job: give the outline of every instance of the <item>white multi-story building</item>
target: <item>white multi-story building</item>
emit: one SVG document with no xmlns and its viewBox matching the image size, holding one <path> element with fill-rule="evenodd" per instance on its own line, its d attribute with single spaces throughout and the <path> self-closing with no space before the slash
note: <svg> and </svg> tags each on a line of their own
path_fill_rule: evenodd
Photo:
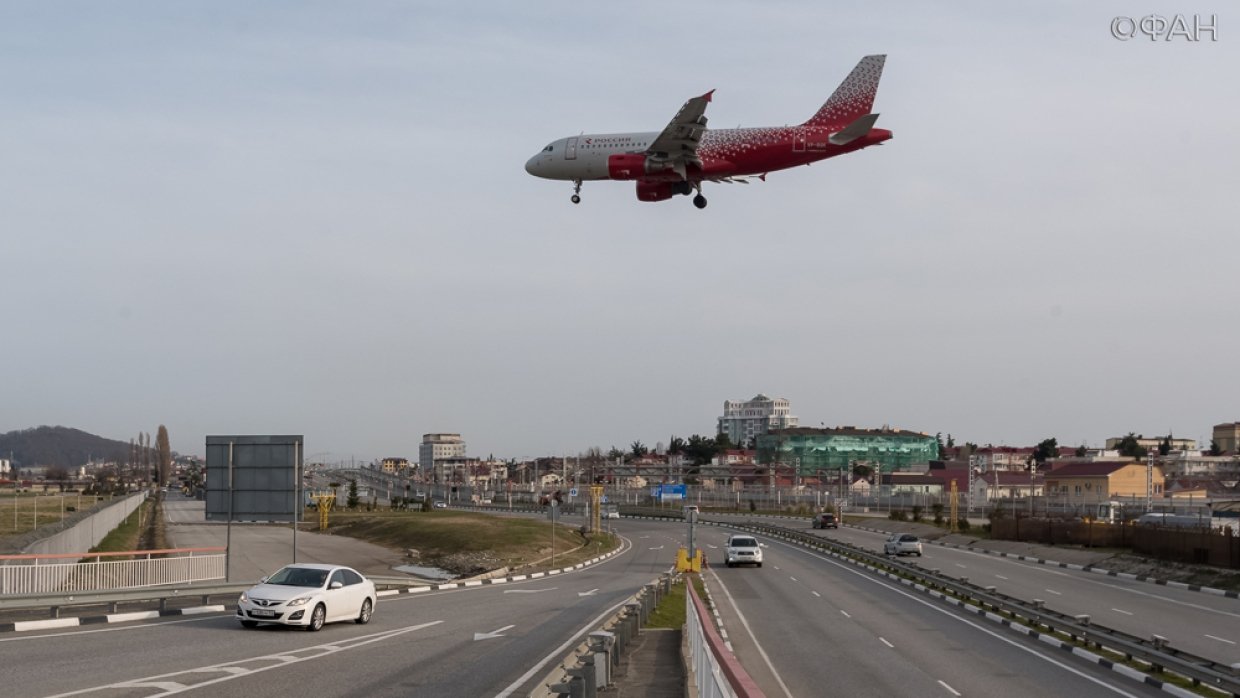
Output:
<svg viewBox="0 0 1240 698">
<path fill-rule="evenodd" d="M 0 475 L 9 475 L 12 471 L 11 461 L 8 459 L 0 458 Z"/>
<path fill-rule="evenodd" d="M 431 473 L 437 482 L 442 481 L 441 472 L 436 466 L 436 461 L 451 459 L 464 460 L 466 452 L 466 444 L 459 433 L 430 433 L 424 434 L 419 449 L 419 466 L 424 473 Z"/>
<path fill-rule="evenodd" d="M 748 444 L 757 436 L 778 429 L 794 428 L 798 426 L 798 418 L 790 414 L 790 402 L 782 398 L 771 398 L 760 394 L 748 401 L 724 401 L 724 415 L 718 418 L 717 433 L 726 434 L 732 443 L 737 445 Z"/>
</svg>

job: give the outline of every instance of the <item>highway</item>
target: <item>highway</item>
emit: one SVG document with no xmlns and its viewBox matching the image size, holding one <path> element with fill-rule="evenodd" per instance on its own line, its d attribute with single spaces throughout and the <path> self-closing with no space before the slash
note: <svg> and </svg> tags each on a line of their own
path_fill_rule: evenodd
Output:
<svg viewBox="0 0 1240 698">
<path fill-rule="evenodd" d="M 496 585 L 383 597 L 370 625 L 334 624 L 317 633 L 272 626 L 247 631 L 228 613 L 0 636 L 0 660 L 6 668 L 5 696 L 151 696 L 190 691 L 203 695 L 282 695 L 311 686 L 315 696 L 482 695 L 527 695 L 569 648 L 640 587 L 668 568 L 687 532 L 684 523 L 626 519 L 615 523 L 627 549 L 611 560 L 567 574 Z M 765 567 L 728 569 L 720 564 L 726 529 L 701 526 L 697 538 L 713 565 L 705 575 L 739 659 L 770 696 L 866 695 L 1145 696 L 1164 695 L 1147 686 L 819 554 L 767 539 Z M 1053 579 L 1065 594 L 1093 594 L 1081 603 L 1129 611 L 1134 619 L 1152 618 L 1166 609 L 1195 604 L 1204 609 L 1233 600 L 1079 572 L 1064 578 L 1049 574 L 1071 572 L 927 545 L 924 566 L 964 566 L 970 578 L 1001 575 L 1021 582 L 1005 591 L 1059 603 L 1045 592 Z M 268 542 L 269 530 L 235 527 L 233 544 L 244 549 L 248 534 L 281 555 L 284 544 Z M 817 533 L 876 547 L 883 536 L 847 528 Z M 1231 612 L 1225 606 L 1208 630 L 1225 634 Z M 53 670 L 61 657 L 73 657 L 72 671 Z M 265 568 L 261 555 L 250 553 L 237 558 Z"/>
<path fill-rule="evenodd" d="M 994 585 L 999 593 L 1026 600 L 1043 599 L 1048 608 L 1071 615 L 1089 614 L 1093 623 L 1146 638 L 1156 634 L 1167 638 L 1172 645 L 1182 650 L 1229 665 L 1240 661 L 1240 600 L 1168 586 L 994 556 L 983 553 L 929 544 L 923 544 L 923 558 L 901 558 L 957 578 L 965 577 L 978 585 Z M 845 542 L 880 552 L 886 535 L 849 527 L 813 531 L 807 522 L 785 521 L 775 523 L 823 537 Z"/>
<path fill-rule="evenodd" d="M 728 568 L 719 564 L 727 531 L 708 529 L 701 537 L 714 561 L 706 578 L 738 658 L 768 696 L 852 695 L 857 696 L 993 696 L 1042 698 L 1047 695 L 1096 696 L 1152 696 L 1165 694 L 997 626 L 988 623 L 819 554 L 767 539 L 765 566 Z"/>
</svg>

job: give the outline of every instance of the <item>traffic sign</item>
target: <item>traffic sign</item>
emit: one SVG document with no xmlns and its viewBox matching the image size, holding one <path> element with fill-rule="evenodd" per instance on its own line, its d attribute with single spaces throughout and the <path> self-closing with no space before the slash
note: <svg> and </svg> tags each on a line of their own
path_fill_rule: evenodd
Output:
<svg viewBox="0 0 1240 698">
<path fill-rule="evenodd" d="M 608 503 L 608 497 L 605 495 L 604 494 L 601 498 L 601 503 Z"/>
<path fill-rule="evenodd" d="M 574 487 L 570 489 L 569 494 L 570 497 L 574 497 L 578 496 L 578 489 Z"/>
</svg>

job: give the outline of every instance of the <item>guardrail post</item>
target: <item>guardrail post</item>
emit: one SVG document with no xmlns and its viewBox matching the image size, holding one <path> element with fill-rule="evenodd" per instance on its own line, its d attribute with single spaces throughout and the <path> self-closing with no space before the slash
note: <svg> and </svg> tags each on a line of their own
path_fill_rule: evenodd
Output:
<svg viewBox="0 0 1240 698">
<path fill-rule="evenodd" d="M 53 618 L 59 618 L 59 606 L 51 606 L 49 609 L 50 617 Z"/>
<path fill-rule="evenodd" d="M 597 669 L 593 654 L 587 653 L 586 654 L 578 656 L 583 684 L 583 694 L 584 698 L 596 698 L 597 690 Z"/>
<path fill-rule="evenodd" d="M 611 669 L 615 660 L 612 653 L 615 637 L 613 633 L 599 630 L 589 633 L 587 642 L 590 650 L 593 654 L 596 677 L 595 684 L 596 688 L 604 688 L 610 684 Z"/>
<path fill-rule="evenodd" d="M 584 673 L 582 668 L 576 667 L 566 669 L 566 673 L 571 677 L 568 683 L 570 698 L 585 698 L 585 688 Z"/>
</svg>

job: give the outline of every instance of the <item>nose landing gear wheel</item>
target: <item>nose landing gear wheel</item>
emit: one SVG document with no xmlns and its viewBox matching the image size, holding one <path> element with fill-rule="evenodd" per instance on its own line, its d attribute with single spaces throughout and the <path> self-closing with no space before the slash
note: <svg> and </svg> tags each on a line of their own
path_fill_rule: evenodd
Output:
<svg viewBox="0 0 1240 698">
<path fill-rule="evenodd" d="M 693 199 L 693 204 L 699 209 L 704 209 L 707 205 L 707 200 L 704 196 L 699 193 Z"/>
<path fill-rule="evenodd" d="M 574 186 L 574 193 L 571 198 L 572 204 L 580 204 L 581 198 L 579 195 L 582 185 L 582 180 L 573 180 Z"/>
<path fill-rule="evenodd" d="M 572 203 L 576 204 L 580 204 L 581 199 L 580 195 L 574 194 L 571 198 Z"/>
</svg>

